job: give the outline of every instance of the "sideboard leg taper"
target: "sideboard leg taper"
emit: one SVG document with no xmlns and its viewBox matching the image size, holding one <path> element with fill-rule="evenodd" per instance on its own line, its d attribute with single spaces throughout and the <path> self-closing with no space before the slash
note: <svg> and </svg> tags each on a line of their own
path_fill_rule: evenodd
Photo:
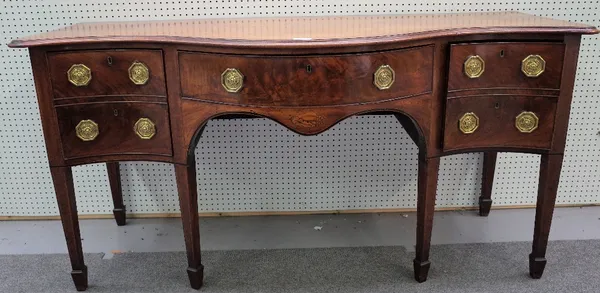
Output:
<svg viewBox="0 0 600 293">
<path fill-rule="evenodd" d="M 430 243 L 432 231 L 433 218 L 435 206 L 436 191 L 440 158 L 428 158 L 420 154 L 418 168 L 418 183 L 417 222 L 417 231 L 416 256 L 413 263 L 415 281 L 422 282 L 426 281 L 430 265 L 429 257 Z"/>
<path fill-rule="evenodd" d="M 113 212 L 115 220 L 118 226 L 124 226 L 126 223 L 126 207 L 123 202 L 122 190 L 121 185 L 120 169 L 119 162 L 108 162 L 106 164 L 108 176 L 114 207 Z"/>
<path fill-rule="evenodd" d="M 72 268 L 71 274 L 77 290 L 82 291 L 86 290 L 88 285 L 87 268 L 84 261 L 77 212 L 76 201 L 71 167 L 50 167 L 51 173 L 54 184 L 60 215 L 65 236 Z"/>
<path fill-rule="evenodd" d="M 539 182 L 535 221 L 534 234 L 533 239 L 532 252 L 529 256 L 529 269 L 531 277 L 537 279 L 541 278 L 546 264 L 546 259 L 545 257 L 548 240 L 558 187 L 563 157 L 563 154 L 545 155 L 544 153 L 541 157 Z"/>
<path fill-rule="evenodd" d="M 188 262 L 187 272 L 191 287 L 198 290 L 203 284 L 203 272 L 204 268 L 201 262 L 201 254 L 199 229 L 198 206 L 196 178 L 196 167 L 193 159 L 186 165 L 175 164 L 175 169 L 180 205 L 181 214 Z"/>
<path fill-rule="evenodd" d="M 492 199 L 491 199 L 494 177 L 497 156 L 497 152 L 485 152 L 484 154 L 483 167 L 481 196 L 479 198 L 479 216 L 488 216 L 492 205 Z"/>
</svg>

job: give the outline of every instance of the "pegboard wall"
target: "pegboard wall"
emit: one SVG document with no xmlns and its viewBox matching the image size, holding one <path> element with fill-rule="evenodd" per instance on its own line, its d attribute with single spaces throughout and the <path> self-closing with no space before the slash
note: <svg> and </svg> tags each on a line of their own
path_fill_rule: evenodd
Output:
<svg viewBox="0 0 600 293">
<path fill-rule="evenodd" d="M 200 212 L 307 211 L 365 209 L 416 209 L 417 149 L 399 123 L 392 116 L 363 116 L 348 119 L 321 135 L 308 137 L 300 136 L 267 119 L 210 121 L 196 151 Z M 0 7 L 0 193 L 0 216 L 50 216 L 58 214 L 45 150 L 28 53 L 25 49 L 10 49 L 4 45 L 14 38 L 46 31 L 79 22 L 131 20 L 369 14 L 439 13 L 513 10 L 600 26 L 600 1 L 407 1 L 303 0 L 118 1 L 105 0 L 87 1 L 32 0 L 12 1 L 2 0 Z M 600 37 L 585 36 L 582 42 L 565 159 L 561 177 L 558 204 L 600 204 Z M 129 213 L 177 213 L 179 210 L 173 166 L 161 163 L 121 163 L 124 198 Z M 535 204 L 540 156 L 520 154 L 500 154 L 496 169 L 493 199 L 495 205 L 518 206 Z M 480 190 L 482 154 L 468 154 L 443 157 L 440 168 L 437 207 L 467 207 L 476 205 Z M 74 167 L 78 209 L 81 214 L 112 214 L 112 203 L 104 164 Z"/>
</svg>

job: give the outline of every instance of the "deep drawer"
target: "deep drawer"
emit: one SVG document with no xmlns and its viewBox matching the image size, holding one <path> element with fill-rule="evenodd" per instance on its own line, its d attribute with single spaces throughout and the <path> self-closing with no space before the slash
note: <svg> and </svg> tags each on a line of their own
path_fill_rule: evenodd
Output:
<svg viewBox="0 0 600 293">
<path fill-rule="evenodd" d="M 66 159 L 117 154 L 147 154 L 172 156 L 172 147 L 169 123 L 168 109 L 167 104 L 126 102 L 116 102 L 114 103 L 92 104 L 80 104 L 56 107 L 57 114 L 64 155 Z"/>
<path fill-rule="evenodd" d="M 551 145 L 552 134 L 554 127 L 554 117 L 556 109 L 556 99 L 544 97 L 504 96 L 476 96 L 472 97 L 454 98 L 447 101 L 444 135 L 444 150 L 469 149 L 488 147 L 495 147 L 549 149 Z"/>
</svg>

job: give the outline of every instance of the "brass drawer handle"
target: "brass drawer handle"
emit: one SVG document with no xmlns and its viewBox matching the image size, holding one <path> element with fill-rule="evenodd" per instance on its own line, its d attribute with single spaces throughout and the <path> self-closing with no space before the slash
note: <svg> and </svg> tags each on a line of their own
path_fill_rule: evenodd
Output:
<svg viewBox="0 0 600 293">
<path fill-rule="evenodd" d="M 376 71 L 374 74 L 374 84 L 379 90 L 383 90 L 391 88 L 395 80 L 395 73 L 391 66 L 387 65 L 381 65 Z"/>
<path fill-rule="evenodd" d="M 154 136 L 156 132 L 156 128 L 154 123 L 148 118 L 141 118 L 135 123 L 134 128 L 134 130 L 137 135 L 142 139 L 150 139 Z"/>
<path fill-rule="evenodd" d="M 470 134 L 475 132 L 478 128 L 479 124 L 479 120 L 478 116 L 474 113 L 472 112 L 468 112 L 470 113 L 465 113 L 459 120 L 459 128 L 462 133 L 466 134 Z"/>
<path fill-rule="evenodd" d="M 523 133 L 530 133 L 537 129 L 538 128 L 539 120 L 538 116 L 533 112 L 524 111 L 517 116 L 516 115 L 515 125 L 518 130 Z"/>
<path fill-rule="evenodd" d="M 522 60 L 521 71 L 528 77 L 537 77 L 541 75 L 545 70 L 546 61 L 539 55 L 530 55 L 526 57 L 526 58 Z"/>
<path fill-rule="evenodd" d="M 130 80 L 136 85 L 145 85 L 148 81 L 150 76 L 148 67 L 143 63 L 142 62 L 134 61 L 128 70 Z"/>
<path fill-rule="evenodd" d="M 464 63 L 464 72 L 467 77 L 472 78 L 477 78 L 481 76 L 485 70 L 485 63 L 483 59 L 478 55 L 473 55 L 475 56 L 469 56 L 465 62 Z"/>
<path fill-rule="evenodd" d="M 83 64 L 73 64 L 67 72 L 68 79 L 70 83 L 74 85 L 79 87 L 88 85 L 92 78 L 91 71 L 92 70 Z"/>
<path fill-rule="evenodd" d="M 83 141 L 92 141 L 98 136 L 99 132 L 98 124 L 96 123 L 92 120 L 82 120 L 77 124 L 76 129 L 76 133 L 77 137 Z"/>
<path fill-rule="evenodd" d="M 236 93 L 241 90 L 243 86 L 244 76 L 238 69 L 234 68 L 227 68 L 221 75 L 221 83 L 224 88 L 228 92 L 232 93 Z"/>
</svg>

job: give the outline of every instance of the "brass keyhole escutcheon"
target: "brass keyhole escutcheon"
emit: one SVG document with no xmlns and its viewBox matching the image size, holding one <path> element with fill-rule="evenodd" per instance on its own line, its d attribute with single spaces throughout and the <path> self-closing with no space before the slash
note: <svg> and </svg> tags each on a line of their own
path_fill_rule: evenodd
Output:
<svg viewBox="0 0 600 293">
<path fill-rule="evenodd" d="M 154 123 L 148 118 L 140 118 L 135 124 L 134 126 L 134 130 L 137 135 L 142 139 L 151 139 L 156 133 L 156 128 Z"/>
<path fill-rule="evenodd" d="M 91 70 L 90 68 L 83 64 L 73 64 L 67 72 L 68 79 L 70 83 L 74 85 L 79 87 L 88 85 L 92 79 Z"/>
<path fill-rule="evenodd" d="M 142 62 L 134 61 L 128 70 L 130 80 L 135 84 L 138 85 L 145 85 L 148 81 L 150 76 L 148 67 L 143 63 Z"/>
<path fill-rule="evenodd" d="M 479 124 L 479 120 L 478 116 L 474 113 L 472 112 L 468 112 L 470 113 L 465 113 L 459 120 L 459 128 L 462 133 L 466 134 L 470 134 L 475 132 L 478 128 Z"/>
<path fill-rule="evenodd" d="M 385 90 L 391 88 L 395 80 L 395 73 L 391 66 L 387 65 L 381 65 L 376 71 L 374 74 L 374 85 L 380 90 Z"/>
<path fill-rule="evenodd" d="M 477 55 L 473 55 L 475 56 L 469 56 L 465 62 L 464 63 L 464 72 L 467 77 L 472 78 L 477 78 L 481 76 L 484 72 L 485 70 L 485 63 L 483 59 L 479 56 Z"/>
<path fill-rule="evenodd" d="M 524 111 L 517 116 L 515 121 L 515 125 L 518 130 L 523 133 L 530 133 L 537 129 L 539 124 L 539 118 L 534 112 Z"/>
<path fill-rule="evenodd" d="M 92 120 L 82 120 L 77 124 L 76 129 L 76 133 L 77 137 L 83 141 L 92 141 L 98 136 L 99 132 L 98 124 L 96 123 Z"/>
<path fill-rule="evenodd" d="M 528 77 L 537 77 L 541 75 L 545 70 L 546 63 L 544 59 L 539 55 L 530 55 L 523 59 L 522 62 L 521 71 Z"/>
</svg>

